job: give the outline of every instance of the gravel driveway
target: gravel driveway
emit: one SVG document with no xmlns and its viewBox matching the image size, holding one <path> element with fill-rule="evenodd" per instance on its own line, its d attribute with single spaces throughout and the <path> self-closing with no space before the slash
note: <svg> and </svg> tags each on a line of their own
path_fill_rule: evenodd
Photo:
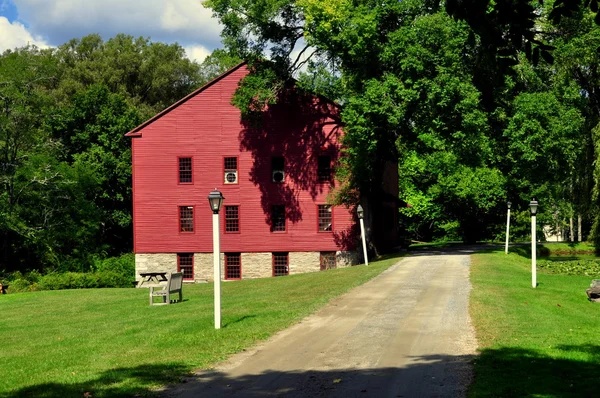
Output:
<svg viewBox="0 0 600 398">
<path fill-rule="evenodd" d="M 468 313 L 468 300 L 471 287 L 469 280 L 469 255 L 456 252 L 439 255 L 421 255 L 405 258 L 371 281 L 334 300 L 320 311 L 274 336 L 265 343 L 248 352 L 236 355 L 213 370 L 199 372 L 184 383 L 167 389 L 164 395 L 182 397 L 456 397 L 465 396 L 466 389 L 471 380 L 470 360 L 475 353 L 476 341 Z"/>
</svg>

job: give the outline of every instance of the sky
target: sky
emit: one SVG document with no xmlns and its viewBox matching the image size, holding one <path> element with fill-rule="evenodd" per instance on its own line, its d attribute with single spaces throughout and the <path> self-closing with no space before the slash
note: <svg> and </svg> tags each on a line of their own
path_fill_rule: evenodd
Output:
<svg viewBox="0 0 600 398">
<path fill-rule="evenodd" d="M 33 44 L 41 48 L 58 46 L 74 38 L 80 38 L 89 34 L 98 33 L 106 40 L 121 32 L 136 37 L 147 37 L 154 41 L 169 43 L 177 42 L 185 49 L 189 58 L 200 62 L 216 48 L 222 47 L 220 40 L 221 27 L 216 19 L 212 17 L 212 12 L 202 6 L 202 0 L 0 0 L 0 52 L 29 44 Z"/>
</svg>

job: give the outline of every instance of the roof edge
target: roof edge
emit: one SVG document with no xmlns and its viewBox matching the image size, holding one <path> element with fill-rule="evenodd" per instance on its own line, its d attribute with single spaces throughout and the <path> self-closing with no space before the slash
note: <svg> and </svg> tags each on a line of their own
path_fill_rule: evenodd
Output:
<svg viewBox="0 0 600 398">
<path fill-rule="evenodd" d="M 188 100 L 197 95 L 217 82 L 242 67 L 247 65 L 248 61 L 244 61 L 218 76 L 213 79 L 194 91 L 178 101 L 171 105 L 125 134 L 126 137 L 142 137 L 142 133 L 139 131 L 153 122 L 176 108 Z"/>
</svg>

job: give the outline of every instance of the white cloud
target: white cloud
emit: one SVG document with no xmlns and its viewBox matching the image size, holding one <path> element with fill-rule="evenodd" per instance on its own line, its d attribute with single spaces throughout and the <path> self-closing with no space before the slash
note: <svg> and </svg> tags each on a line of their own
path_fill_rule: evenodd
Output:
<svg viewBox="0 0 600 398">
<path fill-rule="evenodd" d="M 199 63 L 203 62 L 205 58 L 211 54 L 211 51 L 203 46 L 199 45 L 194 45 L 190 46 L 183 47 L 186 53 L 187 58 L 188 58 Z"/>
<path fill-rule="evenodd" d="M 41 38 L 33 35 L 26 29 L 24 25 L 16 21 L 12 23 L 8 21 L 8 19 L 4 17 L 0 17 L 0 53 L 8 49 L 12 49 L 25 46 L 29 44 L 33 44 L 40 48 L 47 48 L 48 44 Z"/>
<path fill-rule="evenodd" d="M 19 16 L 19 20 L 26 22 L 31 32 L 48 38 L 51 44 L 58 45 L 71 39 L 93 33 L 100 33 L 105 39 L 121 33 L 137 36 L 151 37 L 153 41 L 178 42 L 184 46 L 200 44 L 211 49 L 219 46 L 220 25 L 216 19 L 212 18 L 212 11 L 203 7 L 202 0 L 47 0 L 14 0 Z"/>
</svg>

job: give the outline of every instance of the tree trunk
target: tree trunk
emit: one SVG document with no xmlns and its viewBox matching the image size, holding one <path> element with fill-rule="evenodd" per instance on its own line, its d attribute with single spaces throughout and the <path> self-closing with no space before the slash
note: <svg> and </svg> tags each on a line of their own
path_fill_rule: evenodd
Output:
<svg viewBox="0 0 600 398">
<path fill-rule="evenodd" d="M 574 226 L 574 222 L 573 217 L 572 215 L 569 220 L 570 222 L 570 240 L 571 242 L 575 242 Z"/>
<path fill-rule="evenodd" d="M 581 215 L 578 215 L 578 230 L 577 228 L 578 236 L 578 241 L 581 242 L 582 242 L 582 236 L 583 238 L 582 229 L 582 219 Z"/>
</svg>

